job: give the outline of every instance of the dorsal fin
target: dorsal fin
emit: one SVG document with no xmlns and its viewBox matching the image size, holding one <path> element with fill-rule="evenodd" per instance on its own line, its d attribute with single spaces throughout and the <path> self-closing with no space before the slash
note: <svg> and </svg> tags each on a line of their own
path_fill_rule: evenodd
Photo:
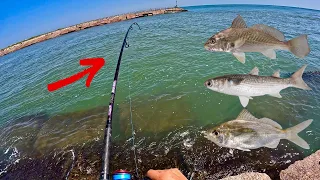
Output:
<svg viewBox="0 0 320 180">
<path fill-rule="evenodd" d="M 233 21 L 231 27 L 232 28 L 247 28 L 247 26 L 245 22 L 239 14 Z"/>
<path fill-rule="evenodd" d="M 275 77 L 280 78 L 280 70 L 276 70 L 273 74 L 272 76 Z"/>
<path fill-rule="evenodd" d="M 253 25 L 251 28 L 255 29 L 260 30 L 268 34 L 281 41 L 284 41 L 285 39 L 285 38 L 283 34 L 283 33 L 276 29 L 272 27 L 266 25 L 260 24 L 255 24 L 257 25 Z"/>
<path fill-rule="evenodd" d="M 236 119 L 240 119 L 251 120 L 259 120 L 251 114 L 247 109 L 243 109 L 240 113 Z"/>
<path fill-rule="evenodd" d="M 271 125 L 279 129 L 282 129 L 281 125 L 271 119 L 267 118 L 262 118 L 258 120 L 262 122 L 263 122 L 263 123 Z"/>
<path fill-rule="evenodd" d="M 254 75 L 259 75 L 259 69 L 256 67 L 254 67 L 250 72 L 249 74 Z"/>
</svg>

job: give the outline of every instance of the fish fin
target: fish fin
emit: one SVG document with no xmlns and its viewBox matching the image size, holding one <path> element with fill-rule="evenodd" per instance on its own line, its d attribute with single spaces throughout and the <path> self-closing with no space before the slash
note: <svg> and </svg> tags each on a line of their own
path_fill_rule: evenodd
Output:
<svg viewBox="0 0 320 180">
<path fill-rule="evenodd" d="M 236 149 L 244 151 L 250 151 L 252 150 L 244 148 L 238 147 L 236 147 Z"/>
<path fill-rule="evenodd" d="M 284 34 L 275 28 L 265 25 L 261 24 L 255 24 L 257 25 L 253 25 L 251 28 L 259 30 L 264 32 L 272 36 L 280 41 L 284 41 L 285 39 Z"/>
<path fill-rule="evenodd" d="M 262 118 L 258 120 L 262 122 L 263 122 L 263 123 L 271 125 L 279 129 L 282 129 L 281 125 L 279 124 L 275 121 L 271 119 L 267 118 Z"/>
<path fill-rule="evenodd" d="M 268 94 L 271 96 L 279 98 L 283 98 L 282 97 L 280 94 L 280 92 L 276 92 L 278 93 Z"/>
<path fill-rule="evenodd" d="M 240 62 L 244 64 L 245 62 L 245 53 L 241 52 L 242 53 L 233 53 L 233 54 Z"/>
<path fill-rule="evenodd" d="M 298 136 L 298 133 L 305 129 L 311 124 L 313 120 L 311 119 L 309 119 L 293 127 L 289 128 L 285 130 L 286 134 L 286 139 L 287 139 L 291 141 L 301 147 L 305 149 L 310 149 L 309 145 L 308 144 L 305 140 Z"/>
<path fill-rule="evenodd" d="M 236 119 L 240 119 L 253 120 L 259 120 L 251 114 L 247 109 L 243 109 L 240 113 Z"/>
<path fill-rule="evenodd" d="M 292 82 L 293 80 L 293 85 L 294 87 L 306 90 L 311 90 L 311 88 L 303 81 L 302 76 L 307 65 L 305 65 L 303 66 L 291 76 Z"/>
<path fill-rule="evenodd" d="M 249 102 L 249 98 L 244 96 L 239 96 L 240 101 L 243 107 L 246 107 L 247 106 Z"/>
<path fill-rule="evenodd" d="M 273 74 L 272 76 L 275 77 L 280 78 L 280 70 L 276 70 Z"/>
<path fill-rule="evenodd" d="M 259 69 L 256 67 L 254 67 L 250 72 L 249 74 L 254 75 L 259 75 Z"/>
<path fill-rule="evenodd" d="M 265 56 L 271 59 L 276 59 L 276 53 L 273 49 L 270 49 L 260 52 Z"/>
<path fill-rule="evenodd" d="M 280 139 L 276 139 L 278 140 L 275 140 L 269 143 L 264 145 L 264 147 L 273 148 L 277 148 L 278 145 L 280 141 Z"/>
<path fill-rule="evenodd" d="M 235 49 L 240 48 L 245 42 L 245 40 L 243 39 L 239 39 L 235 41 L 234 46 Z"/>
<path fill-rule="evenodd" d="M 290 52 L 291 52 L 296 56 L 300 58 L 304 58 L 305 56 L 309 54 L 310 50 L 309 43 L 308 45 L 307 35 L 302 35 L 300 36 L 288 41 L 287 43 L 289 47 Z"/>
<path fill-rule="evenodd" d="M 247 26 L 245 22 L 241 16 L 239 14 L 233 21 L 231 27 L 232 28 L 247 28 Z"/>
</svg>

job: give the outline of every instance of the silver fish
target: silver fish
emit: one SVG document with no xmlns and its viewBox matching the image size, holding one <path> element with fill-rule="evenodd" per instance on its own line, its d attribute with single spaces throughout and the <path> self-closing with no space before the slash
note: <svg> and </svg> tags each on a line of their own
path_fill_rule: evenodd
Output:
<svg viewBox="0 0 320 180">
<path fill-rule="evenodd" d="M 249 74 L 235 74 L 222 76 L 207 80 L 204 84 L 206 87 L 214 91 L 230 95 L 239 96 L 240 101 L 243 107 L 246 107 L 248 104 L 250 99 L 255 96 L 259 96 L 268 95 L 276 97 L 281 98 L 280 91 L 289 87 L 293 87 L 302 89 L 307 90 L 312 90 L 302 79 L 302 75 L 307 65 L 305 65 L 302 67 L 289 78 L 280 78 L 280 71 L 276 71 L 272 76 L 258 76 L 259 70 L 256 66 Z"/>
<path fill-rule="evenodd" d="M 302 58 L 309 54 L 310 50 L 307 39 L 307 35 L 302 35 L 286 42 L 283 33 L 276 29 L 262 24 L 257 24 L 251 27 L 247 27 L 245 22 L 239 14 L 232 23 L 231 27 L 216 34 L 211 37 L 207 41 L 204 46 L 206 50 L 211 51 L 216 51 L 231 52 L 240 62 L 245 63 L 245 52 L 259 52 L 271 59 L 276 59 L 276 55 L 275 50 L 284 50 L 292 52 L 296 57 Z"/>
<path fill-rule="evenodd" d="M 308 143 L 298 136 L 298 133 L 305 129 L 312 123 L 312 119 L 303 122 L 293 127 L 283 130 L 281 126 L 276 122 L 268 118 L 264 118 L 258 119 L 248 112 L 245 108 L 235 120 L 231 120 L 205 132 L 204 131 L 205 138 L 213 142 L 219 146 L 224 147 L 237 149 L 245 151 L 250 151 L 250 149 L 256 149 L 261 147 L 276 148 L 278 145 L 281 139 L 286 139 L 292 142 L 305 149 L 310 149 Z"/>
</svg>

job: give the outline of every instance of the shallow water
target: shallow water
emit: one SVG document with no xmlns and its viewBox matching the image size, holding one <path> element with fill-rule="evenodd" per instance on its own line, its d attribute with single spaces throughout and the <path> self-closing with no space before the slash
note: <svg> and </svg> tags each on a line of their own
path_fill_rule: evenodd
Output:
<svg viewBox="0 0 320 180">
<path fill-rule="evenodd" d="M 39 177 L 45 173 L 48 177 L 64 177 L 72 163 L 71 150 L 75 151 L 77 165 L 72 168 L 70 177 L 96 177 L 100 170 L 103 131 L 113 76 L 119 51 L 126 31 L 132 22 L 137 22 L 142 27 L 141 32 L 135 26 L 129 37 L 130 48 L 125 50 L 117 90 L 113 129 L 114 150 L 113 169 L 120 168 L 134 169 L 131 147 L 131 129 L 129 121 L 129 93 L 132 99 L 133 120 L 137 137 L 137 147 L 140 170 L 142 174 L 149 168 L 160 168 L 173 167 L 176 160 L 182 159 L 191 168 L 181 167 L 186 171 L 199 171 L 198 178 L 209 177 L 215 178 L 251 170 L 268 173 L 273 176 L 280 170 L 320 148 L 319 74 L 305 75 L 304 78 L 313 91 L 307 91 L 291 88 L 282 91 L 282 99 L 267 96 L 255 98 L 249 102 L 248 110 L 259 118 L 266 117 L 277 120 L 285 129 L 308 119 L 314 119 L 311 127 L 299 134 L 310 144 L 311 150 L 304 150 L 287 141 L 282 141 L 277 149 L 273 150 L 262 148 L 248 153 L 235 150 L 232 156 L 226 148 L 219 148 L 201 136 L 200 131 L 235 118 L 242 108 L 238 98 L 213 92 L 203 86 L 204 81 L 215 76 L 231 73 L 248 73 L 256 65 L 262 75 L 269 75 L 278 69 L 287 77 L 304 64 L 308 64 L 306 71 L 311 72 L 319 71 L 320 47 L 320 27 L 314 25 L 320 23 L 320 11 L 292 8 L 268 6 L 231 6 L 209 6 L 187 7 L 189 12 L 174 14 L 168 14 L 126 21 L 92 28 L 69 34 L 31 46 L 0 58 L 1 83 L 0 100 L 1 107 L 0 116 L 1 131 L 0 136 L 0 172 L 3 177 L 14 177 L 17 172 L 29 172 L 29 177 Z M 284 33 L 287 40 L 302 34 L 308 34 L 311 52 L 305 59 L 300 60 L 288 52 L 277 51 L 277 60 L 271 60 L 258 53 L 248 53 L 246 64 L 242 65 L 231 54 L 207 52 L 203 47 L 204 42 L 213 34 L 228 27 L 237 14 L 241 14 L 249 26 L 262 23 L 275 27 Z M 52 93 L 47 92 L 47 84 L 71 75 L 83 69 L 79 64 L 79 60 L 88 57 L 103 57 L 106 61 L 106 66 L 101 69 L 94 79 L 90 88 L 85 88 L 85 79 Z M 46 164 L 39 171 L 35 172 L 42 164 Z M 63 168 L 58 167 L 59 162 L 63 164 Z"/>
</svg>

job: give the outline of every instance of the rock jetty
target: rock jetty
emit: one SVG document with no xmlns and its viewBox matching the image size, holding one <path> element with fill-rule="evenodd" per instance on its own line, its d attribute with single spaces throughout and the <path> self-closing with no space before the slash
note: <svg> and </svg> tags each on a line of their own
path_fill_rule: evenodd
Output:
<svg viewBox="0 0 320 180">
<path fill-rule="evenodd" d="M 320 150 L 318 150 L 318 151 L 311 155 L 300 161 L 297 161 L 293 164 L 289 166 L 286 170 L 282 170 L 280 174 L 280 176 L 281 180 L 294 180 L 292 179 L 301 180 L 319 180 L 320 178 Z"/>
<path fill-rule="evenodd" d="M 0 57 L 10 53 L 26 47 L 34 44 L 40 42 L 60 36 L 66 34 L 73 32 L 78 31 L 92 27 L 97 26 L 128 20 L 143 17 L 157 15 L 162 14 L 175 13 L 187 11 L 187 10 L 177 7 L 173 7 L 175 8 L 171 8 L 157 9 L 125 14 L 102 18 L 82 23 L 64 28 L 59 29 L 48 33 L 33 37 L 15 44 L 9 46 L 5 48 L 0 50 Z"/>
</svg>

